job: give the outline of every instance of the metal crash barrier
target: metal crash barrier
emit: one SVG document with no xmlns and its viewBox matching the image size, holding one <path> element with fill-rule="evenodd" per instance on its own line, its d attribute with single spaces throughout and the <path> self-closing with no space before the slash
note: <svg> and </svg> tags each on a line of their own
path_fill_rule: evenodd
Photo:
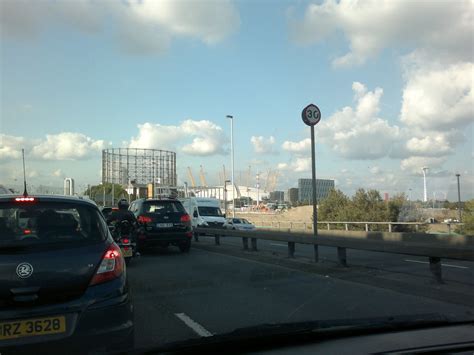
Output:
<svg viewBox="0 0 474 355">
<path fill-rule="evenodd" d="M 474 261 L 474 236 L 460 236 L 414 233 L 365 232 L 361 231 L 336 231 L 318 230 L 318 236 L 316 237 L 309 233 L 302 233 L 286 231 L 270 231 L 264 230 L 246 231 L 215 229 L 208 228 L 202 229 L 197 227 L 196 232 L 214 236 L 216 245 L 220 245 L 220 238 L 224 236 L 229 237 L 242 238 L 243 250 L 257 251 L 257 241 L 261 239 L 288 243 L 288 257 L 294 258 L 297 244 L 304 244 L 313 245 L 316 252 L 319 246 L 335 247 L 337 251 L 338 263 L 342 266 L 347 266 L 347 249 L 352 249 L 386 253 L 410 255 L 428 258 L 429 266 L 435 280 L 443 284 L 441 259 L 451 259 L 469 261 Z M 319 261 L 315 252 L 315 262 Z"/>
</svg>

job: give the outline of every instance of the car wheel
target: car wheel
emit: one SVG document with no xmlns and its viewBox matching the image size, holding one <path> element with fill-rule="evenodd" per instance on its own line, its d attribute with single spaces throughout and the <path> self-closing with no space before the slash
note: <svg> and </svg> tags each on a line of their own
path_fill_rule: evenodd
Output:
<svg viewBox="0 0 474 355">
<path fill-rule="evenodd" d="M 181 244 L 180 243 L 179 248 L 182 253 L 189 253 L 191 245 L 191 243 L 189 242 Z"/>
</svg>

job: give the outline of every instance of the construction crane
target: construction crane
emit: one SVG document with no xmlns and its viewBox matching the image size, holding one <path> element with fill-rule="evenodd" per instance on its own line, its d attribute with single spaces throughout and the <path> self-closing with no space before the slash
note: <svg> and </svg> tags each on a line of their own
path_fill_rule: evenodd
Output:
<svg viewBox="0 0 474 355">
<path fill-rule="evenodd" d="M 207 187 L 207 183 L 205 178 L 203 166 L 201 164 L 200 167 L 200 173 L 199 177 L 200 177 L 201 186 L 206 187 Z"/>
<path fill-rule="evenodd" d="M 194 188 L 196 187 L 195 180 L 192 174 L 191 168 L 189 167 L 187 167 L 188 173 L 189 179 L 190 177 L 192 187 Z"/>
<path fill-rule="evenodd" d="M 267 177 L 265 181 L 264 192 L 270 192 L 269 187 L 270 180 L 271 178 L 271 173 L 272 175 L 271 169 L 269 169 L 267 175 Z"/>
</svg>

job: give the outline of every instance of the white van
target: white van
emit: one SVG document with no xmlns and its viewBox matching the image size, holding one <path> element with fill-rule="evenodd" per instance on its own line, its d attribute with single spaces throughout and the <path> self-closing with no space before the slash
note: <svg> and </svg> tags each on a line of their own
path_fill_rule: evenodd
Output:
<svg viewBox="0 0 474 355">
<path fill-rule="evenodd" d="M 190 198 L 180 198 L 179 200 L 183 205 L 186 210 L 191 217 L 192 223 L 193 228 L 198 227 L 203 227 L 222 228 L 226 221 L 225 216 L 222 212 L 220 208 L 220 201 L 214 198 L 188 197 Z"/>
</svg>

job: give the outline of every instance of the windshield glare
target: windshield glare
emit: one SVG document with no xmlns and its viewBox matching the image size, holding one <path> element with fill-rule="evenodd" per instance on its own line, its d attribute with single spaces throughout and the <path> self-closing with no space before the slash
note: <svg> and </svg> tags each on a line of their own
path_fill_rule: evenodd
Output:
<svg viewBox="0 0 474 355">
<path fill-rule="evenodd" d="M 11 202 L 0 203 L 0 245 L 21 245 L 25 242 L 34 242 L 38 245 L 52 243 L 85 243 L 103 240 L 107 235 L 106 228 L 102 219 L 98 211 L 92 208 L 79 205 L 50 202 L 41 202 L 30 205 Z"/>
</svg>

